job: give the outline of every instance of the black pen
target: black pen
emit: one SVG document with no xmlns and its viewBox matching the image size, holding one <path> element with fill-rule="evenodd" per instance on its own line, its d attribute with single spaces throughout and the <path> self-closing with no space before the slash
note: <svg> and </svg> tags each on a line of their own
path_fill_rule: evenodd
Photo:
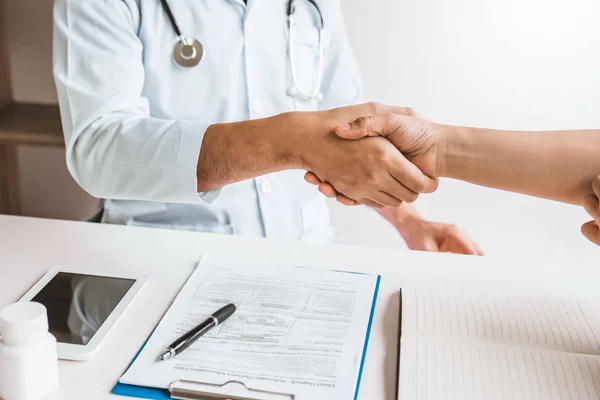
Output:
<svg viewBox="0 0 600 400">
<path fill-rule="evenodd" d="M 207 318 L 205 321 L 173 342 L 165 351 L 165 352 L 158 357 L 158 360 L 163 361 L 170 359 L 183 351 L 212 328 L 223 322 L 233 314 L 236 310 L 236 306 L 233 304 L 227 304 Z"/>
</svg>

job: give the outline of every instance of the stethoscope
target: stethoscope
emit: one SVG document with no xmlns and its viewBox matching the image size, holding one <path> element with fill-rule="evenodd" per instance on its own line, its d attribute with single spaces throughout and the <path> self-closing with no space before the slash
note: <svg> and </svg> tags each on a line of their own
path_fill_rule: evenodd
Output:
<svg viewBox="0 0 600 400">
<path fill-rule="evenodd" d="M 294 34 L 294 23 L 295 1 L 289 0 L 287 11 L 289 34 L 289 55 L 290 67 L 294 88 L 291 94 L 296 94 L 307 99 L 319 98 L 320 94 L 319 90 L 321 85 L 323 69 L 324 49 L 324 23 L 322 14 L 315 0 L 308 0 L 316 9 L 319 14 L 320 21 L 318 59 L 316 80 L 313 84 L 312 90 L 306 91 L 301 87 L 296 77 L 295 62 L 295 50 L 293 38 Z M 185 37 L 181 32 L 173 14 L 166 0 L 160 0 L 173 28 L 179 39 L 175 45 L 173 52 L 173 57 L 176 63 L 183 67 L 193 67 L 199 64 L 203 58 L 205 53 L 203 46 L 198 40 Z"/>
</svg>

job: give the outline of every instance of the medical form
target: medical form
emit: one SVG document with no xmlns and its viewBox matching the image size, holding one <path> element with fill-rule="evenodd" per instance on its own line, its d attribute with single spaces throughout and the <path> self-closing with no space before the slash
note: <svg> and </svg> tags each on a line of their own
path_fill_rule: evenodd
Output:
<svg viewBox="0 0 600 400">
<path fill-rule="evenodd" d="M 280 393 L 292 393 L 296 399 L 311 398 L 351 399 L 355 398 L 379 276 L 290 266 L 270 267 L 235 265 L 210 258 L 196 269 L 175 300 L 136 359 L 120 380 L 121 383 L 156 388 L 168 388 L 171 383 L 178 380 L 218 384 L 234 381 L 241 382 L 249 388 Z M 166 346 L 227 302 L 236 304 L 237 310 L 230 318 L 210 331 L 185 351 L 171 360 L 158 363 L 156 359 Z"/>
</svg>

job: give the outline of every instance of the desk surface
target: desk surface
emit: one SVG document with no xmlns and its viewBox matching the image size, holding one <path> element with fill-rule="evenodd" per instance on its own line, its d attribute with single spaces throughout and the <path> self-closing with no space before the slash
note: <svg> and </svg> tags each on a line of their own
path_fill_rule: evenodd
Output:
<svg viewBox="0 0 600 400">
<path fill-rule="evenodd" d="M 108 393 L 160 318 L 202 254 L 236 254 L 242 257 L 263 258 L 285 264 L 374 272 L 383 275 L 360 392 L 360 399 L 394 399 L 396 379 L 396 345 L 398 318 L 398 289 L 409 284 L 427 282 L 463 285 L 484 285 L 492 282 L 496 285 L 534 287 L 551 292 L 596 293 L 600 269 L 582 266 L 552 266 L 548 262 L 531 260 L 519 262 L 490 258 L 471 257 L 303 243 L 284 243 L 255 238 L 247 238 L 177 231 L 5 216 L 0 215 L 0 308 L 16 300 L 54 265 L 78 265 L 88 267 L 112 267 L 143 271 L 149 275 L 149 284 L 121 321 L 114 328 L 96 357 L 88 362 L 60 362 L 61 389 L 50 400 L 106 400 L 119 398 Z"/>
</svg>

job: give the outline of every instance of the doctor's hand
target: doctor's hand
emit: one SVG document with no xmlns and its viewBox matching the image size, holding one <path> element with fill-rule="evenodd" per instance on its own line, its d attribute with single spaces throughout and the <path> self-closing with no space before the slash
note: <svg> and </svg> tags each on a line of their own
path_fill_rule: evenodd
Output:
<svg viewBox="0 0 600 400">
<path fill-rule="evenodd" d="M 424 119 L 409 108 L 397 108 L 402 112 L 388 113 L 390 114 L 361 117 L 350 123 L 341 125 L 335 128 L 335 134 L 341 138 L 355 140 L 376 137 L 385 137 L 409 161 L 425 175 L 436 182 L 439 175 L 438 171 L 440 166 L 441 155 L 438 149 L 443 138 L 443 130 L 439 129 L 438 125 Z M 335 198 L 341 203 L 347 205 L 365 204 L 358 198 L 352 196 L 339 189 L 334 183 L 323 179 L 309 170 L 305 176 L 306 181 L 319 186 L 319 190 L 328 197 Z"/>
<path fill-rule="evenodd" d="M 458 254 L 475 255 L 484 255 L 483 251 L 475 241 L 459 226 L 441 222 L 425 220 L 418 218 L 406 223 L 405 230 L 400 232 L 407 245 L 411 250 L 415 250 L 435 252 L 446 252 Z"/>
<path fill-rule="evenodd" d="M 362 115 L 375 115 L 390 112 L 402 112 L 402 108 L 386 106 L 370 103 L 361 105 L 345 107 L 327 111 L 310 113 L 292 113 L 294 119 L 290 123 L 295 134 L 290 136 L 305 169 L 311 172 L 317 180 L 330 183 L 339 192 L 349 198 L 355 199 L 363 204 L 378 208 L 385 206 L 397 207 L 403 202 L 414 202 L 420 193 L 431 193 L 437 188 L 438 182 L 425 174 L 404 156 L 395 146 L 393 141 L 374 134 L 364 134 L 356 129 L 351 129 L 337 136 L 332 132 L 336 126 L 346 125 Z M 358 121 L 368 121 L 364 118 Z M 349 138 L 358 140 L 345 140 Z"/>
<path fill-rule="evenodd" d="M 587 195 L 583 201 L 583 207 L 593 219 L 593 220 L 586 223 L 581 227 L 581 231 L 584 236 L 593 243 L 600 246 L 600 230 L 599 226 L 600 222 L 600 207 L 599 203 L 600 195 L 600 176 L 596 176 L 592 182 L 593 194 Z"/>
</svg>

